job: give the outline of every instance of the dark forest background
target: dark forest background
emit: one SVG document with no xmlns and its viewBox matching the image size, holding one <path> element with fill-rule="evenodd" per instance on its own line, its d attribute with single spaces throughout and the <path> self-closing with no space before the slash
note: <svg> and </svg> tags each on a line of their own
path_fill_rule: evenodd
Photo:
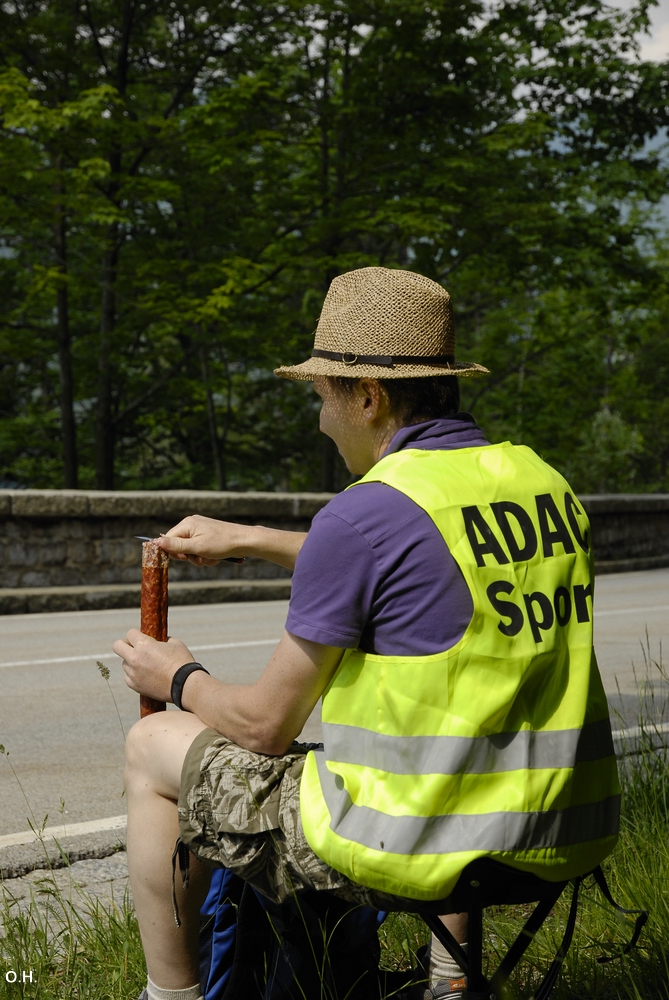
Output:
<svg viewBox="0 0 669 1000">
<path fill-rule="evenodd" d="M 625 14 L 596 0 L 500 0 L 492 7 L 473 0 L 331 0 L 323 3 L 163 0 L 2 0 L 0 10 L 0 475 L 2 486 L 114 488 L 333 489 L 346 482 L 345 469 L 317 429 L 317 400 L 309 386 L 276 380 L 272 368 L 306 358 L 326 288 L 335 274 L 369 264 L 412 268 L 444 284 L 455 301 L 459 357 L 489 366 L 491 377 L 463 382 L 463 406 L 474 412 L 490 439 L 527 443 L 568 476 L 579 491 L 669 491 L 669 240 L 661 211 L 669 176 L 663 145 L 669 120 L 669 66 L 641 62 L 633 38 L 648 23 L 646 0 Z"/>
</svg>

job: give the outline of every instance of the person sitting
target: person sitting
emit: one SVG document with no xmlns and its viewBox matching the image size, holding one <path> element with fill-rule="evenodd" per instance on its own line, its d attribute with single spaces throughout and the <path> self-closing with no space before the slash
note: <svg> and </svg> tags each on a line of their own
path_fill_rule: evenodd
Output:
<svg viewBox="0 0 669 1000">
<path fill-rule="evenodd" d="M 566 481 L 527 447 L 489 443 L 470 415 L 459 412 L 459 379 L 487 373 L 480 365 L 455 360 L 451 298 L 439 284 L 413 272 L 369 266 L 335 277 L 324 302 L 311 359 L 276 370 L 279 377 L 311 381 L 322 400 L 320 430 L 333 439 L 356 483 L 329 501 L 305 534 L 188 516 L 160 539 L 171 557 L 209 566 L 226 557 L 257 556 L 295 571 L 286 629 L 260 680 L 250 685 L 227 684 L 208 675 L 179 639 L 159 643 L 135 630 L 114 644 L 132 690 L 183 709 L 146 717 L 132 728 L 127 743 L 128 858 L 130 881 L 147 962 L 149 1000 L 198 1000 L 198 919 L 212 864 L 227 866 L 276 903 L 310 888 L 380 909 L 419 909 L 421 901 L 446 899 L 469 862 L 483 856 L 557 882 L 595 868 L 616 843 L 620 798 L 608 711 L 592 644 L 593 571 L 587 517 Z M 415 987 L 415 997 L 466 996 L 463 972 L 433 937 L 427 984 Z M 172 856 L 176 839 L 191 852 L 190 885 L 174 887 L 181 926 L 173 918 Z M 322 697 L 323 750 L 307 752 L 295 741 Z M 468 940 L 465 913 L 441 918 L 459 942 Z"/>
</svg>

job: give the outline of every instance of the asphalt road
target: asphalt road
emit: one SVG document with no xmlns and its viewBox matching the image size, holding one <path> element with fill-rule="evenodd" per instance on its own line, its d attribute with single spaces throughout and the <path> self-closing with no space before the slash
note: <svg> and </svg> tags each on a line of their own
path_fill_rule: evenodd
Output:
<svg viewBox="0 0 669 1000">
<path fill-rule="evenodd" d="M 118 659 L 111 651 L 111 643 L 138 622 L 138 612 L 131 610 L 8 616 L 0 619 L 0 741 L 10 756 L 0 758 L 0 836 L 28 830 L 30 823 L 66 826 L 123 814 L 126 810 L 122 792 L 123 727 L 126 732 L 138 716 L 138 698 L 125 687 Z M 659 660 L 662 640 L 669 639 L 669 569 L 598 577 L 596 589 L 595 642 L 605 687 L 615 708 L 623 712 L 629 724 L 634 724 L 640 680 L 645 672 L 643 647 L 647 645 L 646 659 Z M 184 640 L 216 677 L 230 681 L 249 682 L 259 676 L 283 630 L 287 601 L 174 608 L 170 614 L 170 632 Z M 318 739 L 320 728 L 317 708 L 305 728 L 303 739 Z M 111 671 L 109 684 L 101 676 L 95 661 L 100 658 Z M 650 676 L 658 702 L 659 671 L 650 663 Z"/>
</svg>

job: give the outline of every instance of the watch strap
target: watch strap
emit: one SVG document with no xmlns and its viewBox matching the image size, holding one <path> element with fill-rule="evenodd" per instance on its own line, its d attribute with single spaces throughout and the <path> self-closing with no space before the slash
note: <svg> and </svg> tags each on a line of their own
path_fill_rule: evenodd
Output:
<svg viewBox="0 0 669 1000">
<path fill-rule="evenodd" d="M 181 700 L 185 682 L 192 672 L 199 671 L 203 671 L 209 675 L 209 672 L 203 665 L 194 661 L 185 664 L 178 668 L 173 676 L 171 686 L 171 699 L 174 705 L 181 710 L 185 710 Z"/>
</svg>

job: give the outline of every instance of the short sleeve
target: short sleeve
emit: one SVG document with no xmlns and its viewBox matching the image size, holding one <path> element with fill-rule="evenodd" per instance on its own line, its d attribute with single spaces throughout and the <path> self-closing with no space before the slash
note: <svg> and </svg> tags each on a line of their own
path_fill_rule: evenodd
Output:
<svg viewBox="0 0 669 1000">
<path fill-rule="evenodd" d="M 293 577 L 292 592 L 286 624 L 286 630 L 300 638 L 339 648 L 356 648 L 369 618 L 379 575 L 375 555 L 368 541 L 350 524 L 325 507 L 315 518 L 297 559 Z"/>
</svg>

